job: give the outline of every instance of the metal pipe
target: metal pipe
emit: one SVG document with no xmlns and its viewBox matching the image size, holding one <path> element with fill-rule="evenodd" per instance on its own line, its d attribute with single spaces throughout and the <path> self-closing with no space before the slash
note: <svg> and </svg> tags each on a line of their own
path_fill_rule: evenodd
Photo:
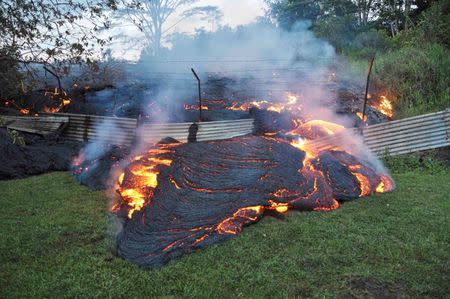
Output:
<svg viewBox="0 0 450 299">
<path fill-rule="evenodd" d="M 199 101 L 199 122 L 203 121 L 202 120 L 202 105 L 201 88 L 201 82 L 199 77 L 193 68 L 191 68 L 192 73 L 193 73 L 196 78 L 198 82 Z"/>
<path fill-rule="evenodd" d="M 375 58 L 375 53 L 374 56 L 371 58 L 368 72 L 367 77 L 366 85 L 364 102 L 362 114 L 362 118 L 363 124 L 366 114 L 366 110 L 368 98 L 368 94 L 370 81 L 371 74 Z"/>
</svg>

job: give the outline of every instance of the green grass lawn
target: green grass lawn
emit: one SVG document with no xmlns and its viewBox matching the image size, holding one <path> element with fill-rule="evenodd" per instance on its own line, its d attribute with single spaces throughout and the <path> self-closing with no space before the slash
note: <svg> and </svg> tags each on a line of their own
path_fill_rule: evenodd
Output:
<svg viewBox="0 0 450 299">
<path fill-rule="evenodd" d="M 36 297 L 223 297 L 375 297 L 444 297 L 450 295 L 450 172 L 432 174 L 415 171 L 394 175 L 398 188 L 394 193 L 359 200 L 344 204 L 339 210 L 331 212 L 290 212 L 281 218 L 267 217 L 257 224 L 248 227 L 235 239 L 193 253 L 173 261 L 161 270 L 142 270 L 112 254 L 108 231 L 107 197 L 101 192 L 93 192 L 77 184 L 67 173 L 54 173 L 21 180 L 0 182 L 0 202 L 2 209 L 2 219 L 0 223 L 0 298 Z"/>
</svg>

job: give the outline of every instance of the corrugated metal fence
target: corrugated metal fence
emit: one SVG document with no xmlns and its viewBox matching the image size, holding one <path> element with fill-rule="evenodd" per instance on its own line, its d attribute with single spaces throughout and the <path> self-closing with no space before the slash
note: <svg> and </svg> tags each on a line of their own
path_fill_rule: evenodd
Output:
<svg viewBox="0 0 450 299">
<path fill-rule="evenodd" d="M 69 116 L 69 123 L 63 133 L 66 138 L 79 141 L 105 138 L 120 144 L 130 144 L 136 136 L 137 120 L 128 118 L 120 118 L 71 114 L 53 114 L 53 116 Z M 225 139 L 249 134 L 253 132 L 253 119 L 241 119 L 234 120 L 207 122 L 198 123 L 197 141 L 205 141 Z M 166 137 L 171 137 L 183 142 L 187 142 L 190 126 L 194 123 L 169 123 L 167 124 L 144 124 L 139 127 L 139 134 L 142 140 L 147 143 L 155 143 Z"/>
<path fill-rule="evenodd" d="M 419 151 L 443 147 L 450 146 L 450 109 L 438 112 L 380 124 L 374 125 L 367 128 L 363 131 L 364 140 L 371 150 L 377 154 L 383 154 L 386 152 L 390 155 L 397 155 Z"/>
<path fill-rule="evenodd" d="M 362 134 L 364 139 L 364 143 L 368 146 L 370 150 L 379 156 L 387 154 L 391 156 L 432 149 L 450 146 L 450 108 L 443 111 L 418 116 L 374 125 L 364 128 Z M 346 135 L 361 134 L 357 129 L 350 129 L 329 137 L 313 141 L 307 144 L 320 150 L 332 147 L 334 144 L 338 144 L 340 140 L 345 140 Z"/>
<path fill-rule="evenodd" d="M 397 155 L 424 150 L 450 146 L 450 108 L 443 111 L 384 123 L 370 126 L 363 129 L 364 141 L 373 152 L 378 155 Z M 56 113 L 48 116 L 54 117 L 69 118 L 69 122 L 63 132 L 64 136 L 69 139 L 83 141 L 98 139 L 108 139 L 110 143 L 125 144 L 131 144 L 136 137 L 137 119 Z M 233 120 L 198 123 L 197 141 L 203 141 L 218 140 L 251 134 L 254 127 L 254 119 Z M 145 142 L 154 143 L 166 137 L 171 137 L 183 142 L 187 141 L 190 127 L 193 123 L 171 123 L 167 124 L 143 124 L 140 128 L 140 135 Z M 324 149 L 337 142 L 344 139 L 347 134 L 358 134 L 357 129 L 351 129 L 337 134 L 331 137 L 315 140 L 310 143 L 314 147 Z M 1 116 L 6 119 L 25 118 L 23 117 Z"/>
</svg>

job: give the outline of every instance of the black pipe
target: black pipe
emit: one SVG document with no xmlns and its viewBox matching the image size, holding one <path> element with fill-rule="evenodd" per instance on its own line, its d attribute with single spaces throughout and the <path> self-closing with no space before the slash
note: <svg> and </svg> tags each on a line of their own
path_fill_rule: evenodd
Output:
<svg viewBox="0 0 450 299">
<path fill-rule="evenodd" d="M 202 120 L 202 105 L 201 88 L 201 82 L 199 77 L 193 68 L 191 68 L 192 73 L 193 73 L 196 78 L 198 82 L 199 101 L 199 122 L 203 121 Z"/>
<path fill-rule="evenodd" d="M 371 74 L 375 58 L 375 54 L 371 59 L 367 76 L 366 86 L 364 102 L 362 114 L 362 119 L 363 123 L 366 121 L 364 121 L 366 114 L 366 110 L 368 98 L 368 94 L 370 81 Z"/>
</svg>

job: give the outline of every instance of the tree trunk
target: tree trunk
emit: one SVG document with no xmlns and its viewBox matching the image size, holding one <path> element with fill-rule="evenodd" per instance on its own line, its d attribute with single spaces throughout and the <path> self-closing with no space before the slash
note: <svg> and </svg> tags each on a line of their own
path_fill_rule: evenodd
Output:
<svg viewBox="0 0 450 299">
<path fill-rule="evenodd" d="M 409 17 L 411 9 L 411 0 L 405 0 L 404 20 L 404 28 L 406 31 L 409 27 L 409 23 L 410 21 Z"/>
<path fill-rule="evenodd" d="M 155 29 L 154 40 L 154 46 L 153 44 L 154 53 L 155 57 L 158 57 L 160 53 L 161 45 L 162 34 L 162 30 L 161 26 L 157 26 Z"/>
</svg>

